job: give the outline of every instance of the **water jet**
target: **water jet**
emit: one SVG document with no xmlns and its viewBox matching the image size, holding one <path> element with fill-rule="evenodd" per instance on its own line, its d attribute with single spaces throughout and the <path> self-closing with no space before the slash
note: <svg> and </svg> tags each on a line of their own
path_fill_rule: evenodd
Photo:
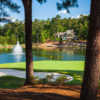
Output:
<svg viewBox="0 0 100 100">
<path fill-rule="evenodd" d="M 23 54 L 23 50 L 18 40 L 17 43 L 14 47 L 13 50 L 13 52 L 12 52 L 17 62 L 19 62 L 21 58 L 24 53 Z"/>
</svg>

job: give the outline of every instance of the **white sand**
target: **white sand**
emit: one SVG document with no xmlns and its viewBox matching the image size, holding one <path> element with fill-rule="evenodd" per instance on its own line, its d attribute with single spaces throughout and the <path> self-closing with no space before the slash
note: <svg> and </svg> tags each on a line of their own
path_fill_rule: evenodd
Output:
<svg viewBox="0 0 100 100">
<path fill-rule="evenodd" d="M 3 76 L 8 76 L 6 75 L 15 76 L 21 78 L 25 78 L 25 71 L 23 71 L 12 69 L 0 69 L 0 77 Z M 35 77 L 44 78 L 48 75 L 53 75 L 53 80 L 51 81 L 55 81 L 56 79 L 57 78 L 62 75 L 65 75 L 63 74 L 51 72 L 34 72 L 34 75 Z M 70 81 L 74 80 L 73 79 L 73 77 L 69 75 L 66 75 L 66 76 L 69 80 Z"/>
</svg>

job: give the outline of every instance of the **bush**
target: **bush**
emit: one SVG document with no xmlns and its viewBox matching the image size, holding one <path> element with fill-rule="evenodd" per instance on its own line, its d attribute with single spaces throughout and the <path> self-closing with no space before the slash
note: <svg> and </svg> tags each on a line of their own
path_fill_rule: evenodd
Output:
<svg viewBox="0 0 100 100">
<path fill-rule="evenodd" d="M 47 84 L 48 82 L 49 81 L 45 78 L 41 79 L 39 79 L 39 83 L 42 84 Z"/>
<path fill-rule="evenodd" d="M 47 75 L 46 78 L 49 84 L 50 82 L 51 84 L 51 80 L 53 79 L 53 74 L 49 75 Z"/>
<path fill-rule="evenodd" d="M 63 85 L 64 85 L 67 80 L 68 80 L 66 76 L 64 75 L 60 76 L 56 79 L 56 84 Z"/>
</svg>

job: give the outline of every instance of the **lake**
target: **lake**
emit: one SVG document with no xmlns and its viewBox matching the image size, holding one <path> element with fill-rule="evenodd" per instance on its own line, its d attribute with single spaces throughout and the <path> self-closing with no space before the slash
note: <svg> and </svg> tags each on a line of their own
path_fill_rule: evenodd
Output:
<svg viewBox="0 0 100 100">
<path fill-rule="evenodd" d="M 64 61 L 73 60 L 84 60 L 85 52 L 85 48 L 59 48 L 51 50 L 45 50 L 37 48 L 34 48 L 33 51 L 33 60 L 37 61 L 42 60 L 59 60 L 63 61 L 64 59 Z M 12 54 L 12 50 L 10 49 L 8 50 L 0 50 L 0 64 L 5 63 L 21 62 L 23 62 L 25 61 L 25 54 L 21 55 L 22 56 L 14 55 Z"/>
</svg>

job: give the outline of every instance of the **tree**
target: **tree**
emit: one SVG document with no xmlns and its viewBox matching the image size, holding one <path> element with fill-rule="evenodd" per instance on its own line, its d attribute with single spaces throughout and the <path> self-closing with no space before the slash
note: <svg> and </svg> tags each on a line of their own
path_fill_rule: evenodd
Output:
<svg viewBox="0 0 100 100">
<path fill-rule="evenodd" d="M 34 81 L 32 80 L 34 79 L 33 76 L 33 64 L 32 49 L 32 0 L 22 0 L 24 6 L 25 16 L 25 40 L 26 44 L 25 42 L 26 48 L 26 78 L 25 85 L 32 84 L 33 84 Z M 41 3 L 42 3 L 46 1 L 47 0 L 36 0 Z"/>
<path fill-rule="evenodd" d="M 77 0 L 62 0 L 62 1 L 57 3 L 58 10 L 66 9 L 69 14 L 70 12 L 69 8 L 74 7 L 78 7 L 78 5 Z"/>
<path fill-rule="evenodd" d="M 29 84 L 33 84 L 33 64 L 32 49 L 32 0 L 22 0 L 24 6 L 25 16 L 25 40 L 26 44 L 25 42 L 26 50 L 26 79 L 25 83 L 26 85 Z"/>
<path fill-rule="evenodd" d="M 91 0 L 91 5 L 90 20 L 89 26 L 88 37 L 87 47 L 86 51 L 85 64 L 85 69 L 83 82 L 82 87 L 81 94 L 80 96 L 81 100 L 96 100 L 96 99 L 98 88 L 100 73 L 100 42 L 99 44 L 100 40 L 100 0 Z"/>
<path fill-rule="evenodd" d="M 26 44 L 25 42 L 26 48 L 26 80 L 25 84 L 27 85 L 28 84 L 33 84 L 33 62 L 32 57 L 33 59 L 32 54 L 32 0 L 22 0 L 24 6 L 25 16 L 25 36 Z M 62 6 L 68 10 L 69 7 L 72 6 L 76 6 L 73 4 L 75 4 L 77 0 L 63 0 L 63 2 L 62 3 L 58 3 L 58 8 L 61 9 L 62 9 Z M 46 0 L 36 0 L 41 3 L 46 2 Z"/>
<path fill-rule="evenodd" d="M 9 15 L 6 9 L 10 9 L 11 11 L 16 12 L 18 13 L 19 11 L 19 6 L 15 3 L 11 1 L 13 0 L 0 0 L 0 22 L 10 21 L 4 17 L 8 16 L 9 16 Z"/>
</svg>

